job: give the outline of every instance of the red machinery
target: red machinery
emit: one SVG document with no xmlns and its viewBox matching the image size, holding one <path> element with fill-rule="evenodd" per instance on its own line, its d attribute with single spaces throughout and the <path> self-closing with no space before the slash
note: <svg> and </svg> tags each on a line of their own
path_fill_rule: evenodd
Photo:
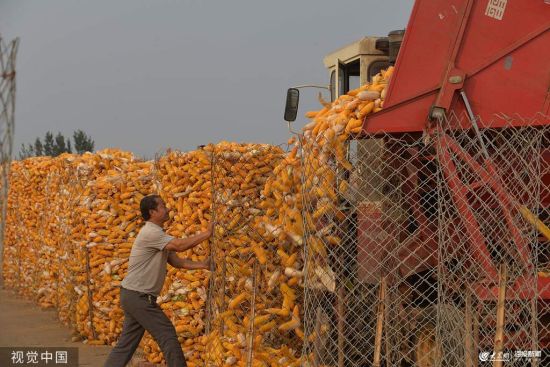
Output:
<svg viewBox="0 0 550 367">
<path fill-rule="evenodd" d="M 473 111 L 483 121 L 492 121 L 495 114 L 532 116 L 538 113 L 548 114 L 550 109 L 550 3 L 543 0 L 525 0 L 521 1 L 501 0 L 417 0 L 415 4 L 399 54 L 383 110 L 367 119 L 364 124 L 365 131 L 370 133 L 423 131 L 431 114 L 441 109 L 459 114 L 465 112 L 464 104 L 460 102 L 457 91 L 464 90 L 470 101 Z"/>
<path fill-rule="evenodd" d="M 460 116 L 477 115 L 480 129 L 501 127 L 507 118 L 494 119 L 496 115 L 533 117 L 538 114 L 547 115 L 550 110 L 550 11 L 550 4 L 542 0 L 507 1 L 503 0 L 486 0 L 482 1 L 416 0 L 397 60 L 383 110 L 364 119 L 363 129 L 367 134 L 419 132 L 432 129 L 435 121 L 449 114 Z M 495 173 L 494 163 L 488 158 L 483 162 L 477 162 L 447 135 L 440 136 L 449 149 L 441 152 L 447 158 L 443 170 L 449 181 L 455 202 L 468 202 L 457 176 L 452 157 L 460 159 L 479 175 L 481 184 L 490 186 L 499 199 L 504 221 L 508 222 L 509 234 L 514 239 L 519 252 L 526 262 L 527 244 L 519 236 L 511 218 L 519 207 L 505 191 Z M 491 262 L 480 231 L 474 218 L 472 205 L 461 207 L 461 214 L 470 237 L 474 239 L 471 250 L 490 276 L 496 277 L 497 270 Z M 540 298 L 550 299 L 550 278 L 539 279 Z M 547 146 L 542 152 L 545 164 L 550 164 L 550 150 Z M 550 208 L 550 199 L 547 188 L 542 200 L 546 208 Z M 513 125 L 532 123 L 530 119 L 515 119 Z M 479 288 L 479 292 L 488 296 L 487 292 L 496 294 L 494 289 Z M 461 128 L 472 128 L 471 119 L 462 119 L 471 125 L 455 126 Z M 534 123 L 547 125 L 550 121 L 540 118 Z M 546 187 L 550 187 L 550 177 L 543 177 Z M 430 49 L 430 57 L 426 58 L 426 48 Z"/>
<path fill-rule="evenodd" d="M 491 256 L 487 239 L 483 234 L 476 216 L 476 200 L 467 195 L 479 186 L 492 191 L 495 211 L 502 214 L 500 221 L 518 256 L 527 270 L 515 276 L 511 287 L 516 298 L 530 299 L 536 297 L 540 302 L 548 303 L 550 299 L 550 277 L 533 278 L 533 266 L 529 261 L 530 246 L 520 234 L 514 219 L 519 214 L 533 219 L 533 215 L 506 191 L 506 186 L 497 172 L 498 161 L 491 160 L 478 131 L 504 127 L 539 126 L 549 124 L 550 100 L 550 2 L 539 0 L 452 0 L 416 0 L 389 86 L 383 110 L 366 118 L 363 124 L 363 131 L 370 136 L 395 136 L 426 133 L 434 139 L 441 170 L 458 213 L 471 256 L 484 272 L 484 276 L 473 283 L 472 288 L 480 300 L 495 301 L 498 296 L 498 265 Z M 426 221 L 418 203 L 412 203 L 413 213 L 420 228 L 419 233 L 400 257 L 401 275 L 405 277 L 423 270 L 427 266 L 435 266 L 438 243 L 434 224 Z M 440 127 L 446 123 L 446 129 L 475 131 L 485 154 L 475 158 Z M 550 149 L 545 139 L 538 158 L 545 167 L 540 198 L 542 213 L 549 214 L 550 205 Z M 376 210 L 368 209 L 365 217 L 359 219 L 359 226 L 366 232 L 380 225 Z M 404 188 L 411 200 L 415 200 L 415 183 L 422 168 L 413 169 L 407 168 L 410 179 Z M 477 175 L 477 182 L 464 184 L 457 162 Z M 359 232 L 359 251 L 371 251 L 377 245 Z M 531 291 L 535 286 L 537 290 L 536 295 Z"/>
<path fill-rule="evenodd" d="M 328 259 L 312 265 L 318 275 L 330 263 L 334 285 L 328 295 L 313 288 L 304 318 L 320 328 L 325 313 L 329 342 L 318 340 L 311 347 L 318 352 L 318 365 L 331 365 L 337 349 L 338 366 L 363 366 L 367 360 L 380 367 L 382 358 L 387 366 L 477 365 L 488 349 L 498 356 L 504 352 L 550 347 L 550 277 L 546 276 L 550 266 L 550 230 L 544 223 L 550 216 L 550 75 L 550 0 L 416 0 L 406 31 L 393 31 L 386 37 L 366 37 L 325 57 L 325 64 L 331 72 L 332 98 L 373 80 L 377 72 L 396 61 L 389 85 L 373 103 L 384 108 L 363 120 L 363 136 L 348 140 L 348 158 L 354 169 L 332 167 L 343 184 L 340 212 L 340 218 L 322 228 L 332 228 L 343 241 Z M 290 89 L 287 98 L 288 121 L 293 121 L 297 110 L 298 91 Z M 315 236 L 326 236 L 320 230 Z"/>
</svg>

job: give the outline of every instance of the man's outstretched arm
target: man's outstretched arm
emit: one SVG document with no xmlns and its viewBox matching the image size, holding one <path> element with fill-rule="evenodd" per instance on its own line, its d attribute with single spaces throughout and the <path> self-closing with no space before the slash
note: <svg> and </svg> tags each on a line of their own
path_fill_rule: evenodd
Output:
<svg viewBox="0 0 550 367">
<path fill-rule="evenodd" d="M 185 258 L 180 258 L 176 252 L 170 252 L 168 258 L 168 263 L 174 267 L 177 268 L 190 270 L 205 269 L 209 270 L 210 266 L 210 260 L 198 261 L 193 261 L 189 259 Z"/>
<path fill-rule="evenodd" d="M 185 238 L 175 238 L 170 241 L 165 247 L 165 249 L 171 251 L 180 252 L 188 250 L 196 246 L 211 237 L 214 229 L 214 224 L 210 222 L 209 228 L 204 232 L 200 233 L 196 235 Z"/>
</svg>

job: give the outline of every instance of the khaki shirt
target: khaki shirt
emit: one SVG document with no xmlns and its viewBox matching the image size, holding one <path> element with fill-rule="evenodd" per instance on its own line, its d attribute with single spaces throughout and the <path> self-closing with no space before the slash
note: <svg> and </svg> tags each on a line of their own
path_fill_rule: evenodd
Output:
<svg viewBox="0 0 550 367">
<path fill-rule="evenodd" d="M 174 238 L 164 232 L 163 228 L 151 222 L 147 221 L 138 234 L 132 247 L 129 259 L 128 272 L 121 284 L 123 288 L 149 294 L 158 296 L 163 286 L 167 270 L 167 260 L 170 251 L 165 249 L 166 244 Z"/>
</svg>

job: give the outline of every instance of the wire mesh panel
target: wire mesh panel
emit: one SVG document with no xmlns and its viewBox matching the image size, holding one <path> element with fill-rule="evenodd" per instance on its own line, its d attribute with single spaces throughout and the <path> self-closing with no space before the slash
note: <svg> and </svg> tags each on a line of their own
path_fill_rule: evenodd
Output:
<svg viewBox="0 0 550 367">
<path fill-rule="evenodd" d="M 368 138 L 349 142 L 347 157 L 338 147 L 308 143 L 303 148 L 304 200 L 307 253 L 306 270 L 305 333 L 315 337 L 306 339 L 305 353 L 314 355 L 310 361 L 313 365 L 346 366 L 380 365 L 382 359 L 388 366 L 415 362 L 415 348 L 424 331 L 419 329 L 418 321 L 435 324 L 435 311 L 427 307 L 437 299 L 435 276 L 437 237 L 436 208 L 436 186 L 437 168 L 433 160 L 433 152 L 423 144 L 421 136 L 404 135 L 397 137 Z"/>
<path fill-rule="evenodd" d="M 156 192 L 160 194 L 170 211 L 170 221 L 166 223 L 167 233 L 175 237 L 186 237 L 205 231 L 211 219 L 211 195 L 212 191 L 211 166 L 211 154 L 202 148 L 191 152 L 168 151 L 157 159 L 155 163 Z M 163 291 L 157 301 L 175 326 L 188 366 L 203 366 L 206 358 L 202 341 L 205 332 L 206 310 L 206 296 L 210 272 L 203 270 L 190 271 L 169 267 Z M 206 242 L 182 253 L 183 257 L 196 261 L 206 260 L 209 256 L 209 244 Z M 154 362 L 156 355 L 161 353 L 153 337 L 144 338 L 144 350 L 149 361 Z"/>
<path fill-rule="evenodd" d="M 77 169 L 78 158 L 71 155 L 62 156 L 59 172 L 55 172 L 60 176 L 60 183 L 57 194 L 58 198 L 56 201 L 57 209 L 54 222 L 52 223 L 56 228 L 58 238 L 57 247 L 59 266 L 58 282 L 56 292 L 57 292 L 58 316 L 61 322 L 75 329 L 76 323 L 75 316 L 78 297 L 78 292 L 83 292 L 76 286 L 79 282 L 75 279 L 79 276 L 80 266 L 76 254 L 80 249 L 75 246 L 72 242 L 71 234 L 74 227 L 82 222 L 81 217 L 77 214 L 75 214 L 78 203 L 78 196 L 81 191 Z"/>
<path fill-rule="evenodd" d="M 479 135 L 469 122 L 454 117 L 430 133 L 362 136 L 360 140 L 317 139 L 304 141 L 302 149 L 303 212 L 305 235 L 304 363 L 315 366 L 480 366 L 505 358 L 507 366 L 541 364 L 548 337 L 548 249 L 544 223 L 548 224 L 548 124 L 517 128 L 508 120 L 500 129 L 481 128 Z M 468 127 L 453 130 L 449 126 Z"/>
<path fill-rule="evenodd" d="M 542 356 L 539 366 L 550 365 L 550 233 L 546 232 L 543 235 L 539 230 L 538 237 L 538 247 L 536 253 L 536 261 L 538 280 L 538 292 L 540 296 L 536 303 L 538 324 L 537 327 L 539 342 L 539 348 L 542 352 Z M 539 208 L 538 217 L 546 226 L 550 226 L 550 132 L 546 126 L 542 133 L 541 156 L 540 160 L 541 164 L 541 186 L 540 190 L 541 204 Z"/>
<path fill-rule="evenodd" d="M 8 202 L 8 207 L 6 239 L 6 253 L 11 257 L 6 260 L 6 285 L 15 287 L 19 294 L 28 299 L 36 301 L 43 306 L 51 306 L 54 294 L 53 290 L 48 288 L 48 284 L 53 279 L 55 270 L 51 267 L 45 267 L 51 248 L 45 244 L 44 238 L 45 232 L 43 227 L 46 207 L 46 186 L 49 163 L 47 159 L 42 157 L 34 157 L 21 162 L 14 162 L 10 175 L 10 194 Z M 9 273 L 15 275 L 16 283 L 8 279 Z"/>
<path fill-rule="evenodd" d="M 515 356 L 515 352 L 540 350 L 537 327 L 537 304 L 539 297 L 537 290 L 537 258 L 539 232 L 533 222 L 539 216 L 540 203 L 543 127 L 531 126 L 517 128 L 510 126 L 498 129 L 482 128 L 478 134 L 472 129 L 462 130 L 440 129 L 436 134 L 436 147 L 441 176 L 438 182 L 439 210 L 439 264 L 438 268 L 439 288 L 438 326 L 437 332 L 441 350 L 440 363 L 456 363 L 465 359 L 472 365 L 481 355 L 482 359 L 501 359 L 511 366 L 522 366 L 532 360 L 535 365 L 540 359 Z M 446 125 L 457 126 L 460 121 L 454 116 Z"/>
<path fill-rule="evenodd" d="M 23 208 L 25 207 L 24 196 L 24 192 L 13 188 L 14 183 L 22 179 L 23 166 L 21 162 L 13 162 L 10 171 L 10 194 L 7 199 L 6 217 L 4 222 L 5 228 L 3 243 L 4 248 L 3 275 L 4 286 L 15 290 L 21 293 L 21 288 L 26 284 L 23 280 L 22 263 L 21 258 L 22 250 L 26 246 L 26 242 L 20 240 L 26 237 L 26 226 L 22 225 Z"/>
<path fill-rule="evenodd" d="M 299 310 L 296 305 L 298 296 L 284 280 L 272 241 L 272 233 L 265 229 L 266 220 L 265 189 L 283 155 L 283 151 L 275 146 L 252 144 L 220 144 L 207 148 L 213 151 L 212 177 L 213 181 L 212 211 L 217 225 L 211 249 L 216 268 L 211 277 L 208 297 L 210 306 L 207 327 L 207 366 L 240 365 L 244 366 L 267 365 L 281 366 L 288 365 L 296 359 L 291 350 L 293 346 L 288 340 L 294 335 L 292 330 L 296 327 L 294 316 Z M 294 264 L 298 255 L 288 254 Z"/>
</svg>

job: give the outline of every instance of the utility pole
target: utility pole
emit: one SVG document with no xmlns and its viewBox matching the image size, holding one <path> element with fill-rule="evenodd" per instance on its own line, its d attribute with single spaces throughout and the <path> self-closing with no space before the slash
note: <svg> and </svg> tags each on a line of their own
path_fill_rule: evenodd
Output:
<svg viewBox="0 0 550 367">
<path fill-rule="evenodd" d="M 0 285 L 3 285 L 3 270 L 4 238 L 7 209 L 7 204 L 9 185 L 9 174 L 11 163 L 13 145 L 15 105 L 16 79 L 16 56 L 20 39 L 16 38 L 7 44 L 0 34 L 0 177 L 0 278 Z"/>
</svg>

